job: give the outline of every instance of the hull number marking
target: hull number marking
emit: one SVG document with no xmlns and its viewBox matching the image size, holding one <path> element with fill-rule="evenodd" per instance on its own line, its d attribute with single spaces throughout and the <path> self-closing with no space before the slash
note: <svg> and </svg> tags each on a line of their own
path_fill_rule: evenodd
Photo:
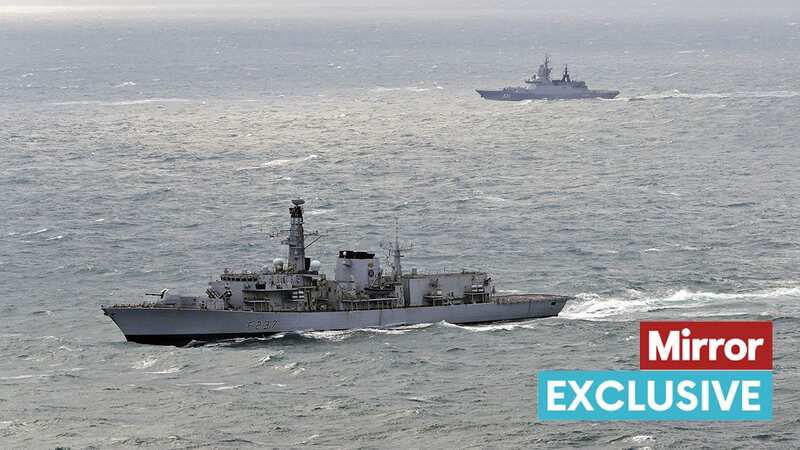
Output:
<svg viewBox="0 0 800 450">
<path fill-rule="evenodd" d="M 278 324 L 278 320 L 254 320 L 248 322 L 248 328 L 263 330 L 272 329 L 276 328 Z"/>
</svg>

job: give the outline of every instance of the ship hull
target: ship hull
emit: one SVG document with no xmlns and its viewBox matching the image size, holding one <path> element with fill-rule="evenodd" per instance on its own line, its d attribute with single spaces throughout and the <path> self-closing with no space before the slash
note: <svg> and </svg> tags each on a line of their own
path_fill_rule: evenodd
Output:
<svg viewBox="0 0 800 450">
<path fill-rule="evenodd" d="M 286 332 L 337 330 L 367 328 L 379 328 L 444 321 L 456 324 L 466 324 L 529 319 L 557 316 L 570 297 L 538 295 L 527 300 L 521 299 L 506 303 L 486 303 L 348 311 L 316 312 L 265 312 L 164 308 L 149 306 L 125 306 L 103 307 L 104 313 L 112 318 L 128 341 L 146 344 L 167 345 L 184 345 L 193 340 L 204 341 L 244 337 L 257 337 Z"/>
<path fill-rule="evenodd" d="M 612 99 L 619 95 L 619 91 L 607 90 L 592 90 L 565 92 L 552 91 L 550 92 L 536 92 L 535 90 L 521 89 L 519 90 L 475 90 L 483 98 L 488 100 L 505 101 L 542 100 L 577 99 L 589 99 L 593 98 Z"/>
</svg>

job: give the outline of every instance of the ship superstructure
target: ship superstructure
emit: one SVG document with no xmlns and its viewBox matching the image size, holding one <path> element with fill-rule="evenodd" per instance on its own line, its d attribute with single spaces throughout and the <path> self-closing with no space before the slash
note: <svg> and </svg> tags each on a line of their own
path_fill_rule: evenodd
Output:
<svg viewBox="0 0 800 450">
<path fill-rule="evenodd" d="M 283 242 L 288 248 L 288 259 L 277 258 L 259 271 L 233 271 L 225 269 L 218 279 L 209 282 L 204 296 L 173 295 L 162 289 L 155 302 L 103 307 L 104 313 L 112 318 L 128 340 L 142 343 L 182 345 L 191 341 L 267 335 L 282 332 L 394 326 L 445 321 L 452 323 L 474 323 L 556 316 L 571 297 L 558 295 L 535 294 L 497 295 L 492 278 L 485 272 L 469 271 L 423 274 L 414 269 L 404 274 L 401 265 L 402 252 L 411 248 L 400 243 L 396 233 L 394 242 L 386 247 L 393 260 L 393 271 L 384 273 L 380 259 L 374 253 L 354 250 L 339 250 L 333 279 L 322 272 L 320 262 L 306 257 L 306 234 L 303 227 L 303 200 L 293 200 L 289 209 L 290 225 L 287 238 Z"/>
<path fill-rule="evenodd" d="M 584 81 L 572 80 L 566 64 L 560 79 L 552 79 L 549 55 L 545 55 L 545 60 L 539 67 L 536 74 L 525 80 L 526 86 L 516 87 L 508 87 L 497 90 L 475 90 L 486 100 L 517 101 L 531 99 L 566 99 L 599 98 L 612 99 L 618 95 L 620 91 L 612 90 L 590 90 Z"/>
</svg>

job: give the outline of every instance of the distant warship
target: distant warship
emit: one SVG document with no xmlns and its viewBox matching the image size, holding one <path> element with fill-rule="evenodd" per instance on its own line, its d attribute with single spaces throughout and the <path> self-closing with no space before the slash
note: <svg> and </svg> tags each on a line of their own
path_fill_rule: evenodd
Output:
<svg viewBox="0 0 800 450">
<path fill-rule="evenodd" d="M 612 99 L 618 95 L 620 91 L 612 90 L 590 90 L 584 81 L 572 81 L 566 64 L 560 80 L 554 80 L 550 78 L 551 72 L 549 56 L 545 55 L 544 63 L 540 65 L 537 74 L 526 80 L 527 86 L 521 87 L 508 87 L 498 90 L 476 90 L 484 99 L 506 101 L 517 101 L 531 99 L 570 99 L 599 98 Z"/>
<path fill-rule="evenodd" d="M 393 270 L 384 274 L 380 259 L 368 251 L 339 250 L 333 280 L 321 272 L 321 262 L 306 257 L 306 249 L 320 238 L 319 233 L 308 233 L 315 238 L 307 245 L 303 224 L 303 200 L 297 199 L 289 209 L 290 228 L 283 244 L 288 245 L 288 259 L 277 258 L 259 271 L 234 272 L 226 269 L 218 279 L 210 282 L 204 296 L 182 296 L 169 294 L 166 289 L 153 295 L 157 301 L 128 305 L 103 306 L 101 310 L 115 322 L 128 341 L 149 344 L 184 345 L 193 340 L 203 341 L 241 337 L 257 337 L 283 332 L 387 327 L 444 321 L 461 324 L 528 319 L 557 316 L 571 296 L 534 294 L 498 295 L 488 273 L 469 271 L 423 274 L 414 269 L 408 274 L 401 270 L 401 257 L 411 246 L 401 244 L 396 232 L 394 242 L 383 245 L 393 260 Z"/>
</svg>

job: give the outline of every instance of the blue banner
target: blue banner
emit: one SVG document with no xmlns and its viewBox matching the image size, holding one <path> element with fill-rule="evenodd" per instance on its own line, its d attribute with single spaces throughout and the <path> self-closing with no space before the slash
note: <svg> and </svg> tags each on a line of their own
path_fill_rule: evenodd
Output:
<svg viewBox="0 0 800 450">
<path fill-rule="evenodd" d="M 698 371 L 539 371 L 537 393 L 537 408 L 539 420 L 585 420 L 596 421 L 617 420 L 733 421 L 772 420 L 772 371 L 720 371 L 706 370 Z"/>
</svg>

